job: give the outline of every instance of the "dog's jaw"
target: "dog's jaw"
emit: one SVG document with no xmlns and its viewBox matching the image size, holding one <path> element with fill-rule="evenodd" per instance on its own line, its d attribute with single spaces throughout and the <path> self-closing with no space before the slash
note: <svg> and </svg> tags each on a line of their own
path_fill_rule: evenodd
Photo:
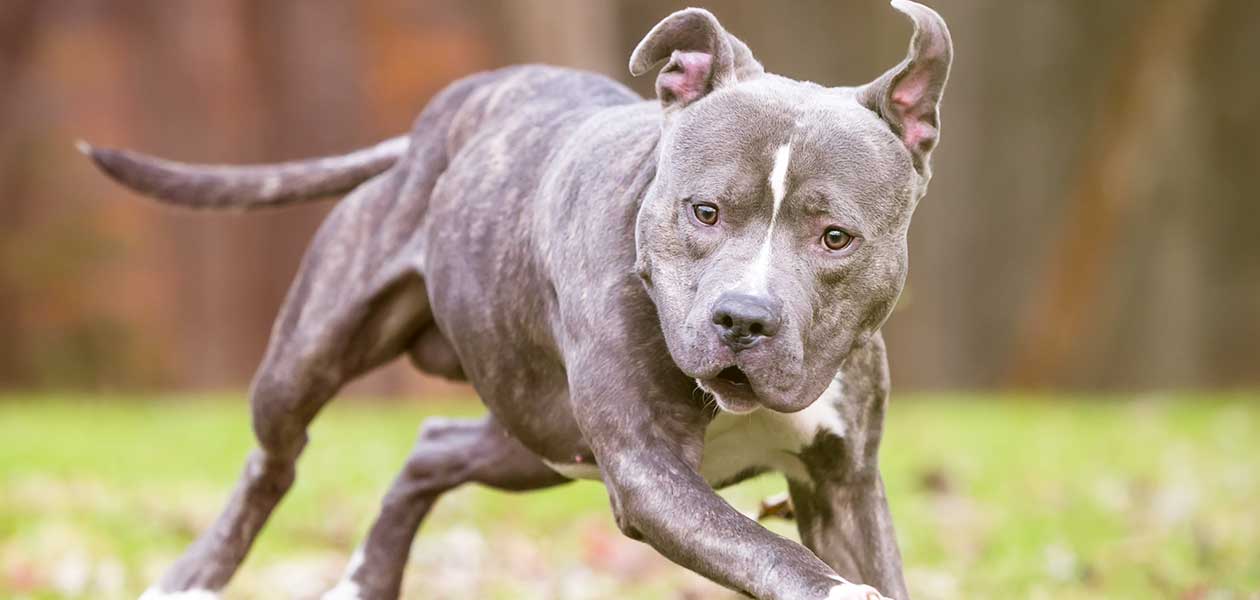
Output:
<svg viewBox="0 0 1260 600">
<path fill-rule="evenodd" d="M 712 397 L 719 408 L 724 412 L 736 415 L 747 415 L 757 410 L 760 406 L 751 402 L 737 402 L 724 398 L 715 390 L 700 379 L 695 379 L 697 386 L 705 393 Z"/>
</svg>

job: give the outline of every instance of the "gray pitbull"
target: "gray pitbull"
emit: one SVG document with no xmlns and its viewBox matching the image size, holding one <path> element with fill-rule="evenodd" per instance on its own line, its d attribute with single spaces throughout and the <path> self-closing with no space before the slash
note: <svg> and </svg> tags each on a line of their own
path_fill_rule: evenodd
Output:
<svg viewBox="0 0 1260 600">
<path fill-rule="evenodd" d="M 908 0 L 892 0 L 916 27 L 906 59 L 870 84 L 833 88 L 772 75 L 707 11 L 690 8 L 667 17 L 649 32 L 630 57 L 630 72 L 639 76 L 663 63 L 651 102 L 602 75 L 531 65 L 475 75 L 446 87 L 425 109 L 410 135 L 340 157 L 270 166 L 234 167 L 185 165 L 122 151 L 82 147 L 106 173 L 129 187 L 182 206 L 213 208 L 268 207 L 350 191 L 317 232 L 281 313 L 251 390 L 257 448 L 223 512 L 145 597 L 211 597 L 228 583 L 273 508 L 291 485 L 310 421 L 345 382 L 406 352 L 421 371 L 471 383 L 490 411 L 483 420 L 427 422 L 363 544 L 330 598 L 396 598 L 412 538 L 440 494 L 469 481 L 507 490 L 539 489 L 583 477 L 604 482 L 619 529 L 705 577 L 756 598 L 794 600 L 908 597 L 877 459 L 890 385 L 880 331 L 907 277 L 907 227 L 930 178 L 930 155 L 938 136 L 938 108 L 953 50 L 940 15 Z M 768 471 L 786 474 L 804 545 L 776 535 L 730 506 L 713 490 Z"/>
</svg>

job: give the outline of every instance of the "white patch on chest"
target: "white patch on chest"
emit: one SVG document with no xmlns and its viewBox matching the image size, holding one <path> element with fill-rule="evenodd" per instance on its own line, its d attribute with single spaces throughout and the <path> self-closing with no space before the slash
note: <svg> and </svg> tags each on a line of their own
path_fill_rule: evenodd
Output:
<svg viewBox="0 0 1260 600">
<path fill-rule="evenodd" d="M 567 478 L 574 480 L 586 479 L 589 480 L 602 481 L 602 475 L 600 470 L 597 465 L 585 463 L 559 463 L 547 460 L 543 460 L 544 464 L 554 471 Z"/>
<path fill-rule="evenodd" d="M 805 483 L 811 481 L 798 453 L 811 443 L 821 430 L 839 437 L 845 435 L 845 427 L 837 407 L 842 398 L 842 384 L 836 380 L 831 383 L 822 396 L 808 407 L 795 413 L 780 413 L 762 408 L 746 414 L 721 413 L 707 426 L 700 473 L 710 485 L 723 483 L 752 468 L 766 469 L 781 472 L 793 480 Z M 569 479 L 602 481 L 602 475 L 597 465 L 588 463 L 561 463 L 543 460 L 550 469 Z"/>
<path fill-rule="evenodd" d="M 712 486 L 729 480 L 752 468 L 762 468 L 781 472 L 791 479 L 806 483 L 810 480 L 804 465 L 799 458 L 799 452 L 813 441 L 819 431 L 826 431 L 842 437 L 846 429 L 836 406 L 841 399 L 842 389 L 840 381 L 833 381 L 821 397 L 804 410 L 794 413 L 780 413 L 764 409 L 741 415 L 721 413 L 710 424 L 707 430 L 700 472 Z"/>
</svg>

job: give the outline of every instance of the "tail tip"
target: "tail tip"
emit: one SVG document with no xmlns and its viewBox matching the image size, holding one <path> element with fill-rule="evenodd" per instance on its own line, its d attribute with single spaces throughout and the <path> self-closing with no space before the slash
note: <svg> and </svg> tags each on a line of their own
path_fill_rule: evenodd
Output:
<svg viewBox="0 0 1260 600">
<path fill-rule="evenodd" d="M 90 143 L 82 139 L 77 139 L 74 143 L 76 149 L 82 154 L 89 157 L 92 157 L 94 148 Z"/>
</svg>

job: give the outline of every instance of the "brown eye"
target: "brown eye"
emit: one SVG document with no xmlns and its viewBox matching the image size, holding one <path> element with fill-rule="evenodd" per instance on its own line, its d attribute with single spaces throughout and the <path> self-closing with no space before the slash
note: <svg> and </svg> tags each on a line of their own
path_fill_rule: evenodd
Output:
<svg viewBox="0 0 1260 600">
<path fill-rule="evenodd" d="M 713 225 L 717 222 L 718 216 L 718 210 L 716 206 L 708 203 L 695 203 L 692 207 L 693 213 L 698 221 L 706 225 Z"/>
<path fill-rule="evenodd" d="M 837 227 L 830 227 L 824 233 L 822 237 L 823 244 L 830 250 L 835 251 L 843 250 L 852 244 L 854 238 L 851 234 Z"/>
</svg>

